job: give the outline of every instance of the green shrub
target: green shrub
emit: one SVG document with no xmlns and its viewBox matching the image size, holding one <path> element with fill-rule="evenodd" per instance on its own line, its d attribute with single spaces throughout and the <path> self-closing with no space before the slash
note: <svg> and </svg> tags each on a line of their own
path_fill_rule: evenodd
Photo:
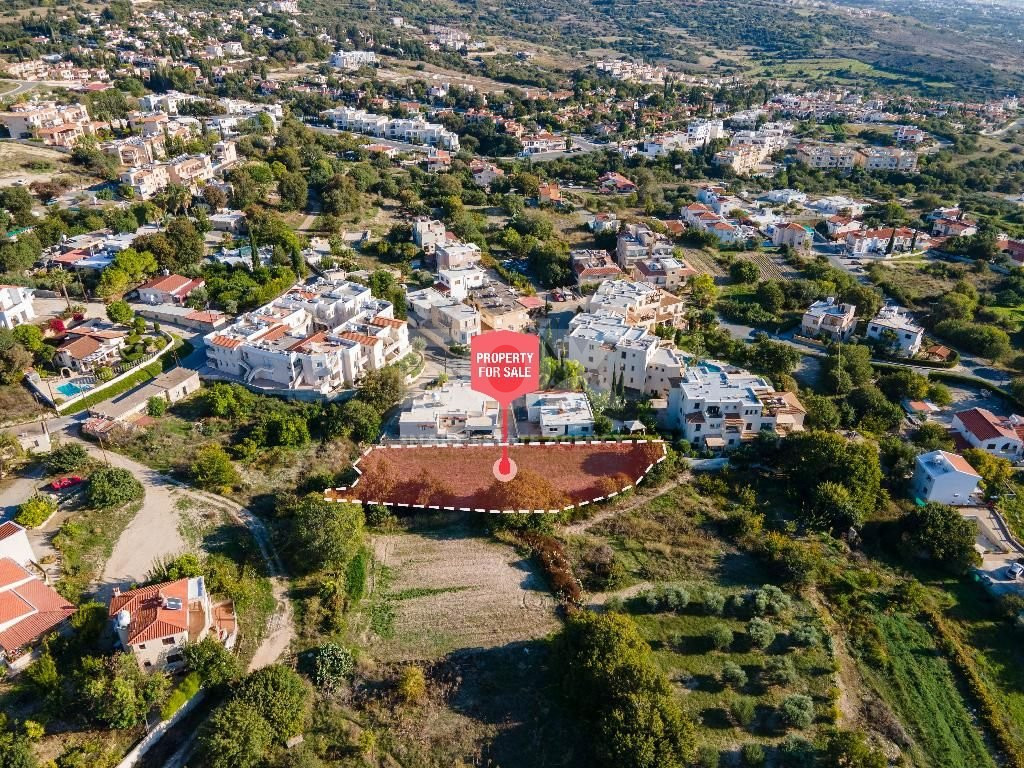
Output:
<svg viewBox="0 0 1024 768">
<path fill-rule="evenodd" d="M 815 625 L 808 623 L 800 623 L 790 631 L 790 638 L 794 644 L 804 647 L 815 647 L 820 643 L 821 639 L 820 633 Z"/>
<path fill-rule="evenodd" d="M 745 671 L 739 665 L 732 662 L 725 662 L 719 675 L 719 679 L 722 684 L 730 686 L 734 688 L 741 688 L 748 683 L 748 677 Z"/>
<path fill-rule="evenodd" d="M 792 599 L 778 587 L 773 585 L 766 585 L 748 595 L 748 608 L 753 616 L 762 616 L 769 615 L 780 616 L 789 611 L 792 605 Z"/>
<path fill-rule="evenodd" d="M 106 508 L 125 505 L 130 502 L 144 498 L 144 489 L 140 482 L 128 470 L 115 467 L 104 467 L 97 470 L 90 476 L 87 488 L 86 495 L 89 505 L 98 508 Z"/>
<path fill-rule="evenodd" d="M 776 631 L 773 625 L 766 620 L 759 618 L 754 618 L 748 624 L 747 629 L 747 633 L 751 643 L 755 648 L 764 649 L 768 648 L 773 642 L 776 636 Z"/>
<path fill-rule="evenodd" d="M 712 648 L 719 651 L 724 651 L 731 647 L 734 637 L 732 630 L 723 624 L 716 624 L 708 634 L 709 643 Z"/>
<path fill-rule="evenodd" d="M 35 528 L 43 524 L 57 509 L 57 502 L 49 496 L 37 494 L 20 504 L 14 521 L 26 528 Z"/>
<path fill-rule="evenodd" d="M 368 551 L 364 548 L 355 555 L 349 563 L 346 572 L 346 594 L 350 601 L 357 602 L 362 599 L 365 593 L 365 587 L 370 556 Z"/>
<path fill-rule="evenodd" d="M 90 461 L 89 455 L 85 447 L 77 443 L 69 443 L 55 447 L 45 458 L 46 468 L 50 474 L 62 474 L 83 469 Z"/>
<path fill-rule="evenodd" d="M 741 750 L 741 756 L 744 765 L 753 768 L 758 768 L 764 765 L 765 761 L 765 753 L 764 749 L 760 744 L 751 742 L 744 745 Z"/>
<path fill-rule="evenodd" d="M 778 749 L 778 755 L 780 762 L 780 768 L 814 768 L 816 760 L 815 749 L 812 743 L 794 735 L 789 735 L 780 745 Z"/>
<path fill-rule="evenodd" d="M 696 763 L 697 768 L 719 768 L 720 764 L 720 753 L 718 748 L 708 745 L 703 745 L 698 749 Z"/>
<path fill-rule="evenodd" d="M 354 673 L 355 661 L 352 653 L 349 649 L 334 643 L 327 643 L 320 646 L 313 651 L 313 669 L 312 678 L 315 685 L 322 690 L 328 693 L 332 693 L 346 680 Z"/>
<path fill-rule="evenodd" d="M 736 696 L 729 704 L 729 712 L 734 722 L 740 727 L 746 728 L 753 722 L 756 712 L 756 705 L 754 699 L 746 696 Z"/>
<path fill-rule="evenodd" d="M 168 403 L 166 399 L 158 396 L 155 396 L 148 399 L 147 404 L 147 412 L 150 417 L 157 418 L 162 416 L 167 412 Z"/>
<path fill-rule="evenodd" d="M 766 662 L 759 675 L 759 682 L 766 687 L 791 685 L 796 679 L 796 672 L 790 657 L 770 657 Z"/>
<path fill-rule="evenodd" d="M 813 700 L 808 696 L 801 694 L 793 694 L 785 698 L 781 704 L 779 710 L 782 721 L 788 727 L 802 729 L 808 728 L 814 721 L 815 713 Z"/>
</svg>

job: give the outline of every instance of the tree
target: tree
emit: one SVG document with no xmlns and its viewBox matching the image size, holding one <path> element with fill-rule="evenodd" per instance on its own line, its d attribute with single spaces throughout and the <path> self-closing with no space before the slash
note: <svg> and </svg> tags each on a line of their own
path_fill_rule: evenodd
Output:
<svg viewBox="0 0 1024 768">
<path fill-rule="evenodd" d="M 242 670 L 241 664 L 237 656 L 226 648 L 211 635 L 196 643 L 186 643 L 182 650 L 186 668 L 198 674 L 204 686 L 214 687 L 234 682 L 241 676 Z"/>
<path fill-rule="evenodd" d="M 197 264 L 205 257 L 205 245 L 203 236 L 196 228 L 192 221 L 184 216 L 172 220 L 168 225 L 165 232 L 168 241 L 171 247 L 170 257 L 160 262 L 160 254 L 154 253 L 160 264 L 161 268 L 178 271 Z"/>
<path fill-rule="evenodd" d="M 354 398 L 349 400 L 340 407 L 339 412 L 341 418 L 353 440 L 357 442 L 370 442 L 376 439 L 381 430 L 381 414 L 371 405 L 358 398 Z"/>
<path fill-rule="evenodd" d="M 688 285 L 693 303 L 700 308 L 708 307 L 713 303 L 718 294 L 718 290 L 711 275 L 707 274 L 694 275 L 689 278 Z"/>
<path fill-rule="evenodd" d="M 724 684 L 737 689 L 741 688 L 747 684 L 748 680 L 748 676 L 741 666 L 733 662 L 726 662 L 723 666 L 719 676 L 720 681 Z"/>
<path fill-rule="evenodd" d="M 554 642 L 554 656 L 566 699 L 594 729 L 595 751 L 599 765 L 620 768 L 680 768 L 694 758 L 694 727 L 684 716 L 667 678 L 654 662 L 652 651 L 631 619 L 621 614 L 598 614 L 583 610 L 569 616 L 563 629 Z"/>
<path fill-rule="evenodd" d="M 826 431 L 836 430 L 840 424 L 840 414 L 833 401 L 827 397 L 811 393 L 802 396 L 801 401 L 806 410 L 806 427 Z"/>
<path fill-rule="evenodd" d="M 869 516 L 876 508 L 880 498 L 882 474 L 877 449 L 868 441 L 852 442 L 837 434 L 814 429 L 789 435 L 784 441 L 779 456 L 780 466 L 788 476 L 790 492 L 806 503 L 812 502 L 816 488 L 821 482 L 830 481 L 843 485 L 850 494 L 852 503 L 860 518 Z"/>
<path fill-rule="evenodd" d="M 760 269 L 754 262 L 743 260 L 734 260 L 730 266 L 729 271 L 732 282 L 740 284 L 749 284 L 755 282 L 760 277 Z"/>
<path fill-rule="evenodd" d="M 147 401 L 147 414 L 151 417 L 158 418 L 164 415 L 167 411 L 168 403 L 164 397 L 160 396 L 152 396 Z"/>
<path fill-rule="evenodd" d="M 4 329 L 0 329 L 0 383 L 11 384 L 20 381 L 25 371 L 33 362 L 33 355 L 19 343 L 11 331 Z"/>
<path fill-rule="evenodd" d="M 977 534 L 976 524 L 964 518 L 952 507 L 932 502 L 920 507 L 915 506 L 904 519 L 904 526 L 908 543 L 912 550 L 936 561 L 939 566 L 953 573 L 960 574 L 981 563 L 981 558 L 974 546 Z"/>
<path fill-rule="evenodd" d="M 569 503 L 569 499 L 563 492 L 556 488 L 549 478 L 529 469 L 521 469 L 513 479 L 505 483 L 495 479 L 485 493 L 485 503 L 489 508 L 501 510 L 517 510 L 521 509 L 538 510 L 547 510 L 560 509 Z"/>
<path fill-rule="evenodd" d="M 356 504 L 328 502 L 320 494 L 312 493 L 302 499 L 296 510 L 292 526 L 291 545 L 295 562 L 308 571 L 327 569 L 341 574 L 363 544 L 363 534 L 364 518 L 361 506 Z"/>
<path fill-rule="evenodd" d="M 15 517 L 16 522 L 26 528 L 35 528 L 43 524 L 57 509 L 57 502 L 52 497 L 36 494 L 21 504 Z"/>
<path fill-rule="evenodd" d="M 731 647 L 734 639 L 732 630 L 723 624 L 715 624 L 708 634 L 708 639 L 711 646 L 714 650 L 723 651 Z"/>
<path fill-rule="evenodd" d="M 913 444 L 925 451 L 941 450 L 952 451 L 954 446 L 953 440 L 945 426 L 937 422 L 928 421 L 921 424 L 912 435 Z"/>
<path fill-rule="evenodd" d="M 837 482 L 826 481 L 817 485 L 813 493 L 810 505 L 805 508 L 805 520 L 811 529 L 826 531 L 843 531 L 862 522 L 861 516 L 847 487 Z"/>
<path fill-rule="evenodd" d="M 88 481 L 86 492 L 86 498 L 89 505 L 98 508 L 106 508 L 123 505 L 144 498 L 144 489 L 141 483 L 128 470 L 115 467 L 103 467 L 93 472 Z"/>
<path fill-rule="evenodd" d="M 85 447 L 78 443 L 68 443 L 56 447 L 46 456 L 45 463 L 49 474 L 60 474 L 77 471 L 86 467 L 90 460 L 89 455 Z"/>
<path fill-rule="evenodd" d="M 401 402 L 405 394 L 405 387 L 404 376 L 400 369 L 395 366 L 388 366 L 379 370 L 369 372 L 360 383 L 358 398 L 372 406 L 378 413 L 383 413 Z"/>
<path fill-rule="evenodd" d="M 117 653 L 112 656 L 105 657 L 87 656 L 83 657 L 77 679 L 77 685 L 82 705 L 82 710 L 98 721 L 110 727 L 120 729 L 130 728 L 143 723 L 148 713 L 166 694 L 169 680 L 163 672 L 143 673 L 134 656 L 128 653 Z"/>
<path fill-rule="evenodd" d="M 1006 487 L 1013 475 L 1012 463 L 1008 459 L 994 456 L 979 448 L 969 448 L 963 452 L 963 456 L 982 478 L 986 492 L 991 495 L 998 494 L 1002 488 Z"/>
<path fill-rule="evenodd" d="M 235 695 L 236 700 L 249 706 L 269 724 L 276 740 L 282 743 L 301 732 L 307 716 L 310 699 L 310 691 L 307 685 L 295 671 L 279 663 L 255 670 L 240 682 Z"/>
<path fill-rule="evenodd" d="M 225 450 L 219 444 L 209 444 L 202 447 L 196 454 L 190 468 L 191 475 L 195 483 L 202 488 L 221 491 L 235 487 L 241 482 L 241 477 Z"/>
<path fill-rule="evenodd" d="M 308 199 L 308 182 L 304 174 L 300 172 L 286 172 L 282 173 L 278 181 L 278 190 L 280 197 L 282 210 L 303 210 L 306 206 Z"/>
<path fill-rule="evenodd" d="M 202 563 L 197 555 L 190 553 L 184 553 L 174 557 L 168 556 L 156 559 L 147 577 L 148 583 L 152 584 L 196 577 L 203 575 Z"/>
<path fill-rule="evenodd" d="M 126 301 L 120 300 L 109 303 L 106 308 L 107 315 L 111 322 L 123 325 L 130 325 L 134 317 L 134 312 L 129 304 Z"/>
<path fill-rule="evenodd" d="M 813 700 L 808 696 L 801 694 L 793 694 L 785 698 L 780 705 L 779 712 L 783 722 L 787 727 L 802 729 L 810 727 L 814 720 L 815 712 Z"/>
<path fill-rule="evenodd" d="M 211 715 L 200 732 L 199 740 L 200 748 L 206 764 L 213 768 L 254 768 L 263 764 L 264 757 L 274 740 L 274 733 L 271 725 L 256 708 L 237 698 L 218 707 Z"/>
<path fill-rule="evenodd" d="M 921 400 L 927 397 L 929 382 L 927 378 L 909 369 L 902 368 L 882 376 L 877 383 L 878 387 L 891 402 L 898 403 L 905 399 L 916 400 Z"/>
</svg>

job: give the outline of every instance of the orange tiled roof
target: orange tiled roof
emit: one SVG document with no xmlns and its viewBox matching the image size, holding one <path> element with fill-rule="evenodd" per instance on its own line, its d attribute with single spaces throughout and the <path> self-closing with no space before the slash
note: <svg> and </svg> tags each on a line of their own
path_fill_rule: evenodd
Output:
<svg viewBox="0 0 1024 768">
<path fill-rule="evenodd" d="M 110 602 L 109 614 L 112 619 L 122 610 L 127 609 L 130 615 L 130 622 L 127 633 L 128 643 L 132 645 L 183 633 L 188 630 L 188 579 L 181 579 L 176 581 L 153 585 L 122 593 L 113 597 Z M 182 605 L 180 610 L 172 610 L 164 607 L 164 598 L 178 598 Z"/>
</svg>

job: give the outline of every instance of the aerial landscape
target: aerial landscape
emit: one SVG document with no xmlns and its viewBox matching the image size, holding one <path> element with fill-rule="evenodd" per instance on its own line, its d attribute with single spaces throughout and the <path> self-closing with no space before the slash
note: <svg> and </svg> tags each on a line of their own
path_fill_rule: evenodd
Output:
<svg viewBox="0 0 1024 768">
<path fill-rule="evenodd" d="M 4 0 L 0 15 L 0 768 L 1024 768 L 1024 103 L 1024 4 L 1016 0 L 429 0 Z"/>
</svg>

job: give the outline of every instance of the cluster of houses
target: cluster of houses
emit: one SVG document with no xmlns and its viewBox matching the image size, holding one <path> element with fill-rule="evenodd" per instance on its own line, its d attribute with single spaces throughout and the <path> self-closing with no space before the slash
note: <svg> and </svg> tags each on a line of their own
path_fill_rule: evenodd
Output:
<svg viewBox="0 0 1024 768">
<path fill-rule="evenodd" d="M 458 151 L 459 147 L 458 135 L 439 124 L 429 122 L 420 114 L 405 118 L 393 118 L 359 109 L 348 107 L 339 107 L 321 112 L 320 117 L 324 122 L 339 130 L 412 144 L 437 146 L 450 151 Z"/>
<path fill-rule="evenodd" d="M 891 354 L 906 357 L 913 357 L 921 351 L 926 330 L 904 309 L 894 305 L 886 305 L 881 308 L 876 315 L 868 320 L 865 334 L 867 338 L 886 346 Z M 806 337 L 837 342 L 848 341 L 857 328 L 856 306 L 838 302 L 832 297 L 814 302 L 804 313 L 801 322 L 801 333 Z"/>
<path fill-rule="evenodd" d="M 44 145 L 65 148 L 74 147 L 83 137 L 94 136 L 101 130 L 109 128 L 109 123 L 95 121 L 90 118 L 87 107 L 83 104 L 59 104 L 54 101 L 30 101 L 13 104 L 6 112 L 0 112 L 0 126 L 6 129 L 11 138 L 20 139 L 40 139 Z"/>
</svg>

